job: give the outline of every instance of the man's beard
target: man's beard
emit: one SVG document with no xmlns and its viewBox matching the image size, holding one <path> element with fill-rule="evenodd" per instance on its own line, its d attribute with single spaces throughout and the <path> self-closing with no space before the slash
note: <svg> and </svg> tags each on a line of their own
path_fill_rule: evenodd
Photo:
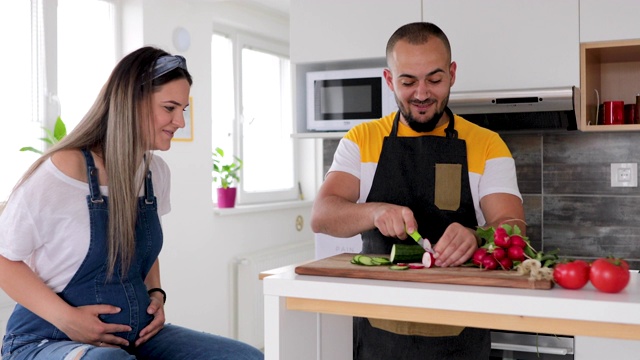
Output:
<svg viewBox="0 0 640 360">
<path fill-rule="evenodd" d="M 411 129 L 417 132 L 424 133 L 430 132 L 434 130 L 444 113 L 444 109 L 446 106 L 440 111 L 436 111 L 431 119 L 426 122 L 419 122 L 411 113 L 408 109 L 404 107 L 402 102 L 401 102 L 396 98 L 399 110 L 402 115 Z M 446 100 L 445 104 L 449 102 Z M 429 100 L 423 101 L 425 102 Z"/>
</svg>

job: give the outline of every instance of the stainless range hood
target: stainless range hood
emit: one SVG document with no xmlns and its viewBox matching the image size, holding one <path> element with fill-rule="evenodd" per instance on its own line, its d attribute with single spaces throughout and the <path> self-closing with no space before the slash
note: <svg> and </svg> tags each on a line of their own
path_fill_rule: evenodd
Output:
<svg viewBox="0 0 640 360">
<path fill-rule="evenodd" d="M 449 102 L 450 109 L 455 113 L 474 123 L 498 132 L 556 130 L 576 130 L 579 116 L 579 105 L 580 97 L 578 88 L 572 87 L 493 91 L 451 92 Z"/>
</svg>

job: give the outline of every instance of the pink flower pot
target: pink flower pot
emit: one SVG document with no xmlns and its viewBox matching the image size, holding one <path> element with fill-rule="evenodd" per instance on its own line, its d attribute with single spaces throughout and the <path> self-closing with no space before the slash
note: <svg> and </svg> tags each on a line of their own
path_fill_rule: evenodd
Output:
<svg viewBox="0 0 640 360">
<path fill-rule="evenodd" d="M 234 187 L 227 188 L 217 188 L 218 208 L 234 208 L 235 204 L 237 189 Z"/>
</svg>

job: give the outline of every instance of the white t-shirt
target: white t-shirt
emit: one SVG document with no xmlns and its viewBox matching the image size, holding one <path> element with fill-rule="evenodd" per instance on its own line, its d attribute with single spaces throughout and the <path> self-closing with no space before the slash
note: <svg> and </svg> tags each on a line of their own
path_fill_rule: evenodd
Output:
<svg viewBox="0 0 640 360">
<path fill-rule="evenodd" d="M 25 183 L 16 190 L 0 216 L 0 255 L 12 261 L 23 261 L 55 292 L 62 291 L 79 268 L 87 253 L 90 241 L 89 215 L 86 200 L 89 190 L 88 184 L 70 177 L 61 172 L 49 157 Z M 170 171 L 166 163 L 158 155 L 153 155 L 150 165 L 154 193 L 158 202 L 158 216 L 165 215 L 170 211 Z M 100 190 L 103 195 L 108 196 L 108 187 L 101 185 Z M 142 186 L 140 194 L 144 194 Z"/>
</svg>

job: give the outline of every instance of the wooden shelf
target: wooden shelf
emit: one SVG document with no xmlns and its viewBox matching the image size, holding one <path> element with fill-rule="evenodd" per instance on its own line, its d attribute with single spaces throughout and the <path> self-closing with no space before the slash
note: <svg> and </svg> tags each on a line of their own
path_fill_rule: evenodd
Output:
<svg viewBox="0 0 640 360">
<path fill-rule="evenodd" d="M 616 100 L 621 100 L 628 104 L 635 104 L 635 96 L 640 93 L 640 39 L 633 40 L 613 41 L 582 43 L 580 47 L 580 77 L 581 103 L 579 127 L 580 131 L 640 131 L 640 124 L 614 125 L 595 125 L 597 102 L 596 90 L 598 91 L 601 103 L 605 101 Z"/>
<path fill-rule="evenodd" d="M 341 139 L 347 133 L 345 132 L 309 132 L 305 133 L 298 133 L 292 134 L 293 139 L 294 138 L 303 139 Z"/>
</svg>

